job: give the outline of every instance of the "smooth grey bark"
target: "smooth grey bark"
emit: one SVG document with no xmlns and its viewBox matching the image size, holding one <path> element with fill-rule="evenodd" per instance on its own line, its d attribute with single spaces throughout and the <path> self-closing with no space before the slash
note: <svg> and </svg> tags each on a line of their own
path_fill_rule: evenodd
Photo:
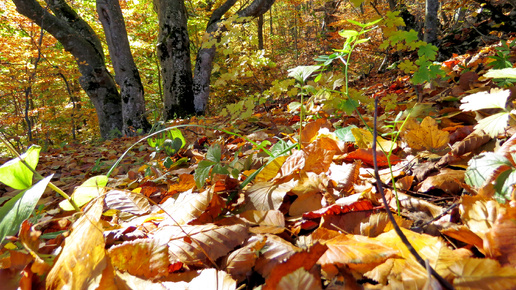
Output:
<svg viewBox="0 0 516 290">
<path fill-rule="evenodd" d="M 118 0 L 96 0 L 97 13 L 104 29 L 109 51 L 115 72 L 115 81 L 119 85 L 122 102 L 123 134 L 130 136 L 136 135 L 137 130 L 140 129 L 146 132 L 152 127 L 145 116 L 145 106 L 144 91 L 140 76 L 131 52 L 124 19 Z"/>
<path fill-rule="evenodd" d="M 439 0 L 426 0 L 425 17 L 425 26 L 424 41 L 431 44 L 436 44 L 437 40 L 438 26 L 439 22 L 438 18 Z"/>
<path fill-rule="evenodd" d="M 103 139 L 117 137 L 122 130 L 122 120 L 121 99 L 112 76 L 106 68 L 101 44 L 99 39 L 91 27 L 63 0 L 45 0 L 53 14 L 46 10 L 36 0 L 13 0 L 18 12 L 27 17 L 51 34 L 62 44 L 65 49 L 75 57 L 81 76 L 79 80 L 80 84 L 92 102 L 96 110 L 101 135 Z"/>
<path fill-rule="evenodd" d="M 159 27 L 159 32 L 157 49 L 160 62 L 163 79 L 164 102 L 165 112 L 164 116 L 166 120 L 178 117 L 184 117 L 194 113 L 194 105 L 193 82 L 190 54 L 190 48 L 189 37 L 187 27 L 187 13 L 184 4 L 184 0 L 155 0 L 155 7 L 158 13 Z"/>
<path fill-rule="evenodd" d="M 205 111 L 209 95 L 210 77 L 213 66 L 213 62 L 216 52 L 216 47 L 212 46 L 199 49 L 196 60 L 194 72 L 193 85 L 195 112 L 199 114 Z M 216 32 L 223 28 L 218 25 L 224 15 L 237 1 L 235 0 L 228 0 L 214 11 L 207 25 L 206 31 L 210 36 L 210 38 L 215 37 Z M 254 0 L 252 3 L 237 13 L 239 17 L 257 17 L 262 15 L 270 9 L 275 1 L 276 0 Z"/>
</svg>

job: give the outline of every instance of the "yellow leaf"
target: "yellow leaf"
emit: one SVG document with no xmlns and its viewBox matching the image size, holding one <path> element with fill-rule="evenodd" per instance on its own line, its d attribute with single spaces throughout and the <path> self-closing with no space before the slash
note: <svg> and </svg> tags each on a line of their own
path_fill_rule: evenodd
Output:
<svg viewBox="0 0 516 290">
<path fill-rule="evenodd" d="M 59 257 L 47 277 L 46 284 L 48 289 L 79 289 L 94 288 L 99 285 L 103 270 L 106 266 L 105 245 L 101 223 L 99 223 L 103 207 L 103 199 L 97 198 L 93 203 L 87 212 L 75 223 L 71 234 L 65 241 L 65 245 Z"/>
<path fill-rule="evenodd" d="M 354 137 L 355 137 L 356 143 L 359 148 L 365 149 L 372 148 L 373 140 L 373 136 L 371 132 L 365 129 L 359 128 L 352 128 L 351 131 Z M 377 137 L 377 141 L 379 144 L 380 149 L 379 147 L 377 150 L 382 149 L 386 151 L 388 151 L 392 149 L 393 150 L 397 148 L 397 144 L 388 140 L 383 139 L 383 138 L 379 136 Z"/>
<path fill-rule="evenodd" d="M 433 118 L 427 116 L 421 123 L 420 125 L 412 122 L 409 127 L 406 128 L 405 132 L 404 137 L 409 147 L 418 150 L 438 151 L 446 147 L 449 141 L 449 133 L 445 131 L 439 130 L 437 123 Z"/>
</svg>

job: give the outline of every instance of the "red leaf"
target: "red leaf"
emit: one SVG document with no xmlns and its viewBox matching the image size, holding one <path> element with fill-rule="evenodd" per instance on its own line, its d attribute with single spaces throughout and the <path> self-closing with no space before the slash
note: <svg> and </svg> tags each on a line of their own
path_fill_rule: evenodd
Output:
<svg viewBox="0 0 516 290">
<path fill-rule="evenodd" d="M 358 149 L 350 153 L 344 158 L 344 162 L 353 162 L 357 159 L 360 160 L 366 164 L 372 166 L 374 165 L 373 160 L 373 154 L 372 149 Z M 378 152 L 377 155 L 378 166 L 383 167 L 388 165 L 388 160 L 386 155 L 381 152 Z M 392 165 L 399 163 L 402 160 L 398 157 L 392 154 L 390 160 Z"/>
</svg>

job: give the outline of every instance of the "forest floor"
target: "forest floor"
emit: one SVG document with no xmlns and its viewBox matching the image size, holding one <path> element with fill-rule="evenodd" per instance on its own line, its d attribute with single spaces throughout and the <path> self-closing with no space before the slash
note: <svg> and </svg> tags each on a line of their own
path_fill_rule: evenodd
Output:
<svg viewBox="0 0 516 290">
<path fill-rule="evenodd" d="M 464 96 L 486 92 L 482 99 L 496 98 L 497 84 L 485 75 L 497 51 L 493 45 L 444 61 L 450 79 L 416 89 L 407 77 L 395 70 L 371 75 L 352 84 L 358 88 L 366 88 L 365 95 L 371 98 L 397 97 L 380 107 L 377 125 L 382 136 L 377 140 L 388 152 L 377 152 L 378 171 L 374 171 L 373 136 L 364 126 L 375 127 L 372 108 L 359 108 L 360 114 L 337 114 L 315 98 L 305 98 L 308 117 L 300 128 L 300 110 L 292 106 L 300 99 L 287 97 L 257 106 L 250 118 L 197 117 L 166 123 L 178 128 L 184 138 L 184 147 L 168 155 L 163 148 L 158 150 L 140 137 L 126 137 L 95 144 L 73 144 L 41 152 L 37 170 L 43 177 L 53 174 L 52 182 L 70 195 L 76 190 L 76 197 L 85 213 L 80 217 L 59 207 L 62 197 L 49 190 L 42 196 L 31 219 L 0 253 L 1 279 L 15 285 L 52 288 L 88 286 L 98 289 L 124 288 L 148 289 L 195 289 L 216 285 L 223 289 L 249 289 L 262 285 L 263 289 L 358 289 L 399 288 L 412 289 L 436 286 L 461 288 L 507 289 L 516 287 L 516 209 L 513 196 L 516 167 L 514 160 L 515 126 L 510 126 L 495 136 L 475 129 L 479 119 L 500 113 L 492 107 L 478 105 L 482 110 L 463 110 Z M 428 267 L 422 267 L 401 240 L 387 214 L 380 191 L 384 192 L 389 208 L 401 230 Z M 88 179 L 101 183 L 97 175 L 105 175 L 126 150 L 136 144 L 113 170 L 105 187 L 88 186 L 75 190 Z M 398 115 L 417 102 L 409 118 L 402 114 L 401 122 L 393 123 Z M 514 86 L 509 88 L 509 106 L 513 106 Z M 4 188 L 3 200 L 17 193 Z M 478 184 L 479 175 L 491 180 L 485 184 Z M 430 266 L 439 274 L 430 277 Z"/>
</svg>

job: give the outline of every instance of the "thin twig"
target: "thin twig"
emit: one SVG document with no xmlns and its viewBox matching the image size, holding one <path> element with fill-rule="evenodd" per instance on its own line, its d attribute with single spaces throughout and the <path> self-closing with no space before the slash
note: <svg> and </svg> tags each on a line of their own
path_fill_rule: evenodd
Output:
<svg viewBox="0 0 516 290">
<path fill-rule="evenodd" d="M 396 222 L 396 221 L 389 208 L 388 202 L 387 202 L 379 174 L 377 158 L 376 150 L 377 138 L 377 119 L 378 97 L 375 100 L 374 120 L 373 141 L 374 141 L 372 146 L 374 167 L 375 171 L 375 175 L 377 182 L 377 188 L 381 195 L 388 217 L 392 224 L 395 231 L 405 245 L 409 251 L 423 268 L 427 268 L 427 264 L 414 248 L 402 231 Z M 439 282 L 444 288 L 449 289 L 455 289 L 452 285 L 435 271 L 432 267 L 428 266 L 430 272 Z"/>
</svg>

